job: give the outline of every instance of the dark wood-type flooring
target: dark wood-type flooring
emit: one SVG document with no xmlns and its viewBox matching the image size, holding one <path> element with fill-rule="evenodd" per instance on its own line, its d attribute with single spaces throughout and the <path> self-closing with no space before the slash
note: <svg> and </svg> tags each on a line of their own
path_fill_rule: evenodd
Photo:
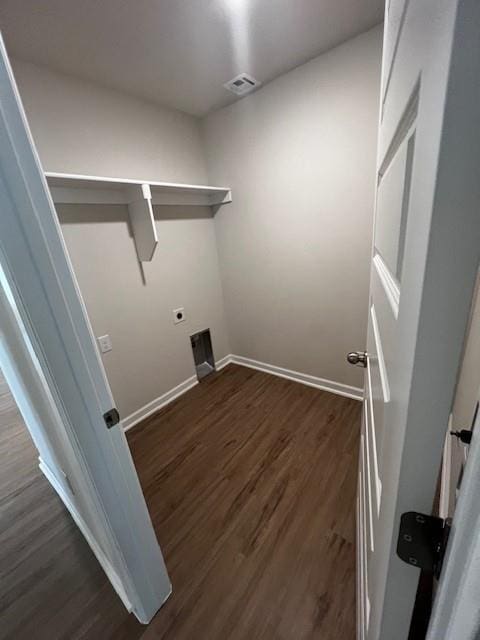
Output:
<svg viewBox="0 0 480 640">
<path fill-rule="evenodd" d="M 0 371 L 0 640 L 96 640 L 139 638 L 145 628 L 128 615 L 82 535 L 54 490 L 38 468 L 38 455 L 3 376 Z"/>
<path fill-rule="evenodd" d="M 141 640 L 304 640 L 355 640 L 355 502 L 357 471 L 357 456 L 361 403 L 232 364 L 132 430 L 128 439 L 172 581 L 174 593 L 146 631 Z"/>
<path fill-rule="evenodd" d="M 304 640 L 355 640 L 355 557 L 354 524 L 360 403 L 242 367 L 230 365 L 130 431 L 128 439 L 161 547 L 172 579 L 174 593 L 147 628 L 126 613 L 91 552 L 50 486 L 38 471 L 35 451 L 10 408 L 5 409 L 5 394 L 0 387 L 0 415 L 7 425 L 1 424 L 0 560 L 1 566 L 0 638 L 119 640 Z M 24 449 L 30 448 L 29 464 Z"/>
</svg>

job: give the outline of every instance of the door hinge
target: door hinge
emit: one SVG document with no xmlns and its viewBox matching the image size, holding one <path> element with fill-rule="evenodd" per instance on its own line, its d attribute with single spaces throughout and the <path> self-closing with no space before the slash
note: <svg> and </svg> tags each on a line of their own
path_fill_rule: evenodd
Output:
<svg viewBox="0 0 480 640">
<path fill-rule="evenodd" d="M 451 527 L 451 519 L 446 519 L 415 512 L 408 512 L 401 515 L 397 548 L 397 555 L 408 564 L 421 568 L 425 571 L 434 573 L 437 579 L 439 578 Z"/>
<path fill-rule="evenodd" d="M 105 413 L 103 416 L 105 423 L 108 429 L 112 428 L 114 426 L 119 423 L 120 419 L 119 413 L 117 409 L 114 407 Z"/>
</svg>

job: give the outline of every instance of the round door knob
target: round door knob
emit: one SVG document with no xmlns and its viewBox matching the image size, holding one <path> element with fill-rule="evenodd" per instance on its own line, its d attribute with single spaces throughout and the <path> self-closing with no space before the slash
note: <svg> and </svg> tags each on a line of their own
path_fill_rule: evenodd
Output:
<svg viewBox="0 0 480 640">
<path fill-rule="evenodd" d="M 367 364 L 367 352 L 360 352 L 354 351 L 356 352 L 350 352 L 347 356 L 347 360 L 350 364 L 366 368 Z"/>
</svg>

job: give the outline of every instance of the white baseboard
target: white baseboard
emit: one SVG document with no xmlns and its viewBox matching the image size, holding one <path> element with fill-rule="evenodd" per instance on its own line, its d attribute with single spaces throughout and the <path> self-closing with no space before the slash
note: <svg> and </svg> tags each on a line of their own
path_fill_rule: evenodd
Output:
<svg viewBox="0 0 480 640">
<path fill-rule="evenodd" d="M 232 355 L 229 354 L 218 361 L 216 363 L 216 371 L 219 371 L 232 362 Z"/>
<path fill-rule="evenodd" d="M 143 420 L 162 408 L 198 384 L 198 380 L 196 376 L 192 376 L 178 385 L 142 407 L 131 414 L 122 420 L 123 430 L 127 431 Z M 231 356 L 227 355 L 216 362 L 215 366 L 217 371 L 221 370 L 231 362 Z"/>
<path fill-rule="evenodd" d="M 267 373 L 288 379 L 302 384 L 360 401 L 363 399 L 363 389 L 351 386 L 283 368 L 240 356 L 230 354 L 216 362 L 216 370 L 219 371 L 231 363 L 255 369 Z M 198 384 L 197 376 L 192 376 L 173 388 L 134 412 L 122 420 L 123 429 L 126 431 L 179 397 Z"/>
<path fill-rule="evenodd" d="M 240 356 L 232 355 L 231 362 L 281 377 L 309 386 L 360 401 L 363 400 L 363 389 L 351 386 L 291 370 L 261 362 Z"/>
<path fill-rule="evenodd" d="M 68 494 L 53 472 L 45 462 L 39 456 L 39 467 L 40 469 L 59 496 L 86 540 L 106 574 L 112 585 L 122 601 L 128 612 L 132 612 L 133 608 L 132 604 L 124 589 L 121 581 L 113 566 L 97 542 L 90 529 Z"/>
<path fill-rule="evenodd" d="M 165 406 L 198 384 L 198 380 L 196 376 L 192 376 L 173 388 L 134 412 L 122 420 L 123 429 L 126 431 Z"/>
</svg>

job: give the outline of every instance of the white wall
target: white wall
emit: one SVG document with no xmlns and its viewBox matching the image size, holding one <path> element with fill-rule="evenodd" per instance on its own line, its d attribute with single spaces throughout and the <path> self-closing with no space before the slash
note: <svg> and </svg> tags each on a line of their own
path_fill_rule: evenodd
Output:
<svg viewBox="0 0 480 640">
<path fill-rule="evenodd" d="M 183 113 L 154 105 L 131 96 L 28 63 L 13 60 L 12 65 L 31 129 L 45 170 L 59 172 L 99 175 L 109 177 L 127 177 L 147 180 L 179 181 L 205 183 L 206 173 L 198 120 Z"/>
<path fill-rule="evenodd" d="M 207 327 L 211 328 L 214 353 L 217 360 L 227 355 L 229 351 L 213 222 L 209 208 L 154 207 L 159 243 L 153 262 L 143 264 L 143 272 L 137 260 L 134 243 L 129 231 L 127 208 L 122 206 L 64 205 L 57 207 L 67 245 L 96 336 L 110 334 L 114 350 L 103 355 L 103 360 L 115 400 L 122 417 L 126 417 L 195 374 L 189 335 Z M 174 326 L 172 310 L 184 306 L 187 320 Z"/>
<path fill-rule="evenodd" d="M 67 245 L 95 335 L 110 334 L 114 349 L 103 356 L 106 372 L 121 416 L 126 417 L 195 374 L 189 334 L 211 327 L 214 355 L 218 360 L 229 353 L 213 222 L 210 209 L 195 207 L 156 207 L 159 244 L 154 260 L 140 268 L 129 228 L 126 207 L 66 205 L 57 208 Z M 181 113 L 151 105 L 135 98 L 26 63 L 14 61 L 13 68 L 44 170 L 180 182 L 206 183 L 207 179 L 198 119 Z M 172 309 L 185 306 L 187 322 L 173 325 Z"/>
<path fill-rule="evenodd" d="M 375 171 L 382 35 L 380 26 L 274 80 L 250 96 L 207 117 L 203 125 L 210 181 L 232 186 L 234 203 L 220 212 L 215 219 L 228 322 L 233 353 L 350 385 L 362 386 L 362 371 L 346 364 L 345 357 L 348 351 L 365 348 Z"/>
<path fill-rule="evenodd" d="M 59 207 L 59 217 L 95 335 L 110 334 L 114 350 L 102 357 L 121 416 L 129 415 L 193 375 L 194 371 L 188 335 L 210 326 L 217 361 L 229 352 L 350 385 L 362 386 L 362 373 L 344 362 L 347 351 L 365 346 L 381 47 L 381 31 L 379 27 L 271 82 L 256 93 L 208 117 L 201 126 L 199 119 L 140 101 L 135 98 L 17 60 L 12 64 L 45 170 L 184 182 L 231 185 L 235 202 L 221 209 L 212 220 L 208 208 L 156 208 L 159 245 L 153 262 L 139 267 L 125 207 L 71 205 Z M 173 326 L 172 309 L 185 306 L 187 323 Z M 224 313 L 224 298 L 226 303 L 230 345 Z"/>
</svg>

